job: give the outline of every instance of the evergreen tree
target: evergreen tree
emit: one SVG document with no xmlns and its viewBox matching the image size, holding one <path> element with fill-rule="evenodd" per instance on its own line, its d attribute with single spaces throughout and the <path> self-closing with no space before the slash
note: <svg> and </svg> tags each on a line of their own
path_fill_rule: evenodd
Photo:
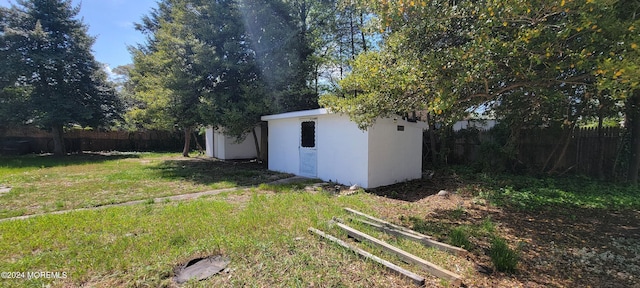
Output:
<svg viewBox="0 0 640 288">
<path fill-rule="evenodd" d="M 70 0 L 19 0 L 18 5 L 2 11 L 0 33 L 0 58 L 10 65 L 1 65 L 0 72 L 3 110 L 1 118 L 24 123 L 32 123 L 42 128 L 52 130 L 55 155 L 66 155 L 63 135 L 63 127 L 74 124 L 95 127 L 108 124 L 119 116 L 121 107 L 114 89 L 108 84 L 106 74 L 90 52 L 95 39 L 87 35 L 87 28 L 80 20 L 76 19 L 80 7 L 74 7 Z M 15 111 L 21 111 L 13 116 L 5 115 Z"/>
<path fill-rule="evenodd" d="M 318 108 L 317 95 L 314 90 L 309 88 L 309 84 L 313 79 L 313 66 L 310 60 L 314 51 L 311 47 L 307 19 L 307 11 L 305 1 L 292 1 L 288 3 L 281 0 L 250 0 L 241 2 L 240 7 L 246 31 L 251 48 L 255 54 L 261 77 L 266 86 L 266 93 L 270 100 L 272 113 L 276 113 L 307 109 Z"/>
<path fill-rule="evenodd" d="M 136 97 L 146 105 L 128 113 L 144 127 L 151 126 L 169 128 L 173 126 L 181 127 L 185 132 L 184 156 L 188 155 L 191 130 L 198 125 L 209 125 L 224 128 L 226 134 L 240 138 L 252 129 L 260 120 L 260 116 L 265 114 L 269 106 L 264 96 L 262 82 L 258 74 L 253 51 L 248 48 L 249 42 L 236 1 L 167 0 L 160 3 L 157 12 L 143 19 L 143 24 L 137 26 L 150 35 L 147 45 L 134 50 L 135 67 L 131 75 L 136 87 Z"/>
<path fill-rule="evenodd" d="M 177 0 L 167 2 L 169 21 L 162 19 L 157 19 L 157 26 L 151 26 L 152 37 L 147 48 L 137 51 L 134 57 L 136 67 L 134 76 L 138 84 L 140 94 L 154 109 L 148 109 L 144 111 L 158 114 L 147 114 L 146 120 L 158 124 L 158 121 L 166 121 L 160 126 L 176 126 L 183 129 L 185 140 L 183 152 L 183 156 L 187 157 L 190 149 L 190 141 L 193 128 L 201 122 L 198 111 L 198 106 L 204 87 L 202 83 L 206 76 L 197 62 L 198 53 L 204 48 L 201 41 L 194 35 L 193 27 L 190 22 L 193 16 L 191 9 L 195 9 L 189 1 Z M 154 98 L 160 100 L 154 102 Z"/>
<path fill-rule="evenodd" d="M 185 127 L 185 132 L 198 125 L 210 125 L 224 129 L 224 133 L 240 139 L 253 130 L 260 121 L 260 115 L 318 107 L 316 94 L 309 86 L 313 78 L 310 59 L 313 53 L 309 39 L 304 6 L 279 0 L 255 0 L 247 1 L 225 0 L 216 1 L 194 0 L 165 0 L 136 26 L 149 37 L 145 44 L 133 49 L 135 66 L 131 73 L 136 89 L 135 98 L 143 104 L 129 111 L 128 116 L 142 127 Z M 189 145 L 186 141 L 183 155 L 187 155 Z M 190 138 L 185 133 L 185 141 Z"/>
</svg>

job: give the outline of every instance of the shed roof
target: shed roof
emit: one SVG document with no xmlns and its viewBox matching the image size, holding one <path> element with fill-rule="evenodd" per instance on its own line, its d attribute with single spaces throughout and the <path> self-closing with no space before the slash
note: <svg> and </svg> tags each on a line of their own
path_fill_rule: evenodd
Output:
<svg viewBox="0 0 640 288">
<path fill-rule="evenodd" d="M 319 109 L 307 110 L 301 111 L 297 111 L 284 113 L 271 115 L 266 115 L 261 117 L 261 120 L 265 121 L 272 120 L 291 118 L 307 117 L 314 116 L 329 114 L 331 113 L 325 108 L 321 108 Z"/>
<path fill-rule="evenodd" d="M 290 112 L 278 114 L 261 116 L 261 120 L 264 121 L 275 120 L 292 118 L 311 117 L 322 115 L 332 114 L 334 113 L 326 108 L 318 108 L 320 109 L 307 110 Z M 415 122 L 411 122 L 404 120 L 400 120 L 406 125 L 414 125 L 419 127 L 424 130 L 428 129 L 428 125 L 424 122 L 420 121 Z"/>
</svg>

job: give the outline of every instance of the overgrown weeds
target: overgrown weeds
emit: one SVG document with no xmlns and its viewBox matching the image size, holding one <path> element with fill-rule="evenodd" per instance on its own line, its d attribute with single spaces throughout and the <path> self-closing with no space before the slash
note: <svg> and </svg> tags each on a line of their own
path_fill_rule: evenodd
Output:
<svg viewBox="0 0 640 288">
<path fill-rule="evenodd" d="M 516 272 L 517 265 L 519 260 L 519 256 L 517 252 L 509 247 L 506 241 L 499 237 L 494 237 L 491 242 L 491 246 L 489 251 L 489 255 L 496 270 L 503 272 L 513 273 Z"/>
<path fill-rule="evenodd" d="M 456 225 L 433 221 L 429 221 L 415 217 L 410 217 L 403 220 L 413 224 L 409 225 L 417 231 L 434 237 L 449 244 L 469 250 L 469 251 L 476 250 L 475 253 L 484 254 L 483 250 L 479 248 L 481 243 L 489 242 L 491 244 L 488 253 L 494 266 L 497 271 L 512 273 L 515 272 L 519 258 L 517 251 L 509 248 L 506 241 L 501 237 L 496 229 L 496 224 L 488 217 L 476 224 Z M 472 242 L 471 238 L 475 239 Z"/>
<path fill-rule="evenodd" d="M 491 175 L 483 173 L 475 174 L 470 172 L 466 168 L 457 172 L 462 172 L 461 176 L 469 181 L 480 183 L 464 189 L 473 193 L 477 196 L 488 201 L 494 205 L 512 208 L 520 210 L 529 210 L 550 209 L 561 206 L 567 207 L 624 210 L 629 209 L 640 210 L 640 187 L 636 186 L 598 181 L 584 176 L 576 176 L 553 178 L 538 178 L 530 176 L 504 174 L 500 175 Z"/>
<path fill-rule="evenodd" d="M 471 243 L 468 236 L 466 231 L 462 228 L 460 227 L 455 227 L 457 228 L 452 229 L 449 235 L 449 237 L 448 242 L 452 245 L 463 248 L 468 250 L 472 248 Z"/>
</svg>

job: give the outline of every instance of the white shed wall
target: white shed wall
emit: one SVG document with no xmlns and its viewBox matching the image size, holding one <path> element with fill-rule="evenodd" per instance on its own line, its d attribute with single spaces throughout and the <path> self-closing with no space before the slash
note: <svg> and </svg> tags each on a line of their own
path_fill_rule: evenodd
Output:
<svg viewBox="0 0 640 288">
<path fill-rule="evenodd" d="M 360 130 L 354 122 L 351 122 L 347 116 L 335 114 L 318 115 L 317 132 L 317 156 L 318 178 L 327 181 L 332 181 L 347 185 L 357 184 L 367 189 L 367 174 L 368 156 L 367 152 L 368 138 L 368 132 Z"/>
<path fill-rule="evenodd" d="M 375 187 L 394 184 L 408 180 L 421 178 L 422 172 L 422 145 L 423 131 L 420 125 L 402 120 L 384 119 L 378 119 L 373 127 L 369 128 L 368 156 L 369 160 L 368 165 L 368 187 Z M 398 131 L 398 125 L 404 126 L 404 131 Z"/>
<path fill-rule="evenodd" d="M 269 141 L 268 150 L 269 159 L 268 164 L 269 171 L 270 170 L 294 174 L 299 175 L 299 145 L 300 129 L 299 125 L 300 120 L 297 118 L 285 118 L 287 119 L 268 120 L 268 143 Z"/>
<path fill-rule="evenodd" d="M 224 157 L 225 153 L 225 141 L 224 137 L 220 137 L 218 132 L 214 130 L 213 142 L 214 144 L 214 152 L 213 157 L 220 159 L 223 159 L 219 157 Z"/>
<path fill-rule="evenodd" d="M 257 158 L 257 153 L 252 133 L 248 134 L 241 143 L 236 143 L 235 138 L 224 135 L 222 130 L 208 127 L 206 131 L 206 155 L 209 157 L 214 157 L 222 160 L 245 159 Z M 260 143 L 261 132 L 259 128 L 256 128 L 256 134 Z"/>
<path fill-rule="evenodd" d="M 357 184 L 365 188 L 373 188 L 412 179 L 420 178 L 422 174 L 422 134 L 424 123 L 412 123 L 402 120 L 378 119 L 375 125 L 366 131 L 362 131 L 345 115 L 327 113 L 326 109 L 318 109 L 265 116 L 261 119 L 268 121 L 269 137 L 269 169 L 272 170 L 300 175 L 301 121 L 316 120 L 317 177 L 326 181 L 333 181 L 347 185 Z M 404 131 L 397 131 L 397 125 L 404 125 Z"/>
<path fill-rule="evenodd" d="M 214 131 L 213 127 L 210 126 L 206 128 L 205 138 L 205 142 L 206 156 L 209 157 L 214 157 Z"/>
</svg>

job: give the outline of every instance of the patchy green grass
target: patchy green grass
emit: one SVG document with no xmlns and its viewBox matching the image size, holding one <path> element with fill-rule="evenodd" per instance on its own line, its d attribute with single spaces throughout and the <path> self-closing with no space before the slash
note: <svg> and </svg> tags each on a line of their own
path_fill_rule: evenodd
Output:
<svg viewBox="0 0 640 288">
<path fill-rule="evenodd" d="M 346 216 L 342 208 L 346 206 L 361 210 L 370 210 L 375 201 L 371 195 L 364 193 L 341 198 L 321 191 L 304 192 L 304 187 L 316 181 L 278 185 L 261 184 L 288 176 L 267 171 L 253 163 L 234 163 L 197 159 L 184 159 L 165 154 L 82 155 L 60 158 L 38 156 L 4 157 L 0 167 L 1 183 L 14 189 L 0 198 L 2 217 L 95 206 L 134 200 L 145 200 L 138 205 L 110 207 L 59 214 L 46 214 L 23 220 L 0 221 L 0 252 L 0 271 L 31 272 L 53 272 L 65 279 L 0 279 L 1 287 L 123 287 L 172 287 L 175 268 L 193 258 L 221 253 L 231 258 L 230 270 L 207 281 L 188 283 L 186 287 L 298 287 L 302 286 L 365 287 L 411 286 L 410 282 L 385 270 L 373 262 L 364 261 L 352 253 L 308 233 L 307 228 L 312 226 L 346 239 L 346 235 L 326 224 L 334 216 Z M 236 186 L 254 186 L 250 189 L 230 191 L 194 200 L 154 202 L 155 197 Z M 400 246 L 430 257 L 442 265 L 448 262 L 441 252 L 396 242 Z"/>
<path fill-rule="evenodd" d="M 280 193 L 287 192 L 300 191 L 304 189 L 308 186 L 315 183 L 319 183 L 319 180 L 313 179 L 303 181 L 299 182 L 295 182 L 283 184 L 268 184 L 264 183 L 259 185 L 258 188 L 262 190 L 266 190 Z M 316 189 L 317 192 L 322 189 Z"/>
<path fill-rule="evenodd" d="M 351 252 L 308 233 L 306 228 L 313 226 L 348 241 L 346 233 L 326 223 L 334 216 L 348 218 L 342 207 L 347 206 L 407 226 L 447 243 L 468 248 L 470 257 L 457 257 L 413 242 L 388 235 L 356 223 L 349 224 L 360 230 L 460 275 L 469 286 L 492 287 L 519 287 L 539 280 L 540 286 L 580 286 L 613 283 L 614 278 L 607 276 L 582 281 L 569 277 L 581 271 L 579 267 L 566 274 L 567 263 L 578 263 L 566 253 L 559 257 L 557 251 L 586 251 L 585 257 L 603 267 L 610 267 L 598 259 L 616 252 L 597 250 L 611 242 L 609 236 L 601 237 L 588 245 L 584 242 L 608 233 L 624 240 L 634 231 L 637 205 L 637 189 L 577 178 L 549 179 L 515 176 L 466 175 L 405 184 L 388 188 L 409 199 L 401 200 L 364 193 L 343 197 L 319 189 L 303 191 L 311 182 L 276 185 L 262 184 L 287 176 L 267 171 L 253 163 L 235 163 L 198 159 L 187 159 L 167 154 L 116 153 L 109 155 L 92 154 L 61 158 L 37 156 L 17 157 L 0 157 L 0 185 L 12 186 L 13 191 L 0 196 L 0 217 L 103 205 L 133 200 L 145 200 L 136 205 L 44 215 L 17 221 L 0 221 L 0 272 L 63 272 L 66 279 L 0 279 L 0 287 L 132 287 L 175 287 L 171 280 L 176 266 L 194 258 L 221 253 L 231 258 L 229 269 L 207 281 L 188 283 L 184 287 L 412 287 L 412 283 L 369 261 L 363 261 Z M 426 277 L 428 287 L 445 287 L 449 284 L 431 276 L 426 272 L 366 243 L 358 243 L 359 247 Z M 188 201 L 152 201 L 158 197 L 237 186 L 251 186 L 251 189 L 233 190 Z M 446 188 L 457 192 L 449 198 L 433 198 L 432 186 L 440 183 L 460 185 Z M 474 270 L 474 262 L 515 274 L 494 273 L 489 277 Z M 612 218 L 622 225 L 602 225 L 599 220 Z M 604 217 L 595 216 L 580 223 L 579 219 L 599 210 Z M 566 208 L 583 216 L 549 212 L 562 210 Z M 579 239 L 577 246 L 569 242 L 560 246 L 562 239 Z M 550 251 L 547 243 L 554 243 L 564 249 Z M 611 230 L 623 226 L 630 231 L 600 231 L 606 227 Z M 634 269 L 615 268 L 632 276 Z M 623 263 L 634 263 L 633 253 Z M 634 280 L 624 280 L 628 287 L 633 287 Z M 611 189 L 597 195 L 605 187 Z"/>
<path fill-rule="evenodd" d="M 499 235 L 495 227 L 497 225 L 488 217 L 478 223 L 460 224 L 437 220 L 426 219 L 418 217 L 410 216 L 401 220 L 405 226 L 410 227 L 414 230 L 421 233 L 432 236 L 448 244 L 463 248 L 467 250 L 482 253 L 478 246 L 470 241 L 471 236 L 479 242 L 488 242 Z M 452 210 L 454 214 L 456 210 Z"/>
<path fill-rule="evenodd" d="M 517 266 L 519 260 L 519 256 L 517 251 L 513 249 L 508 246 L 506 241 L 499 237 L 495 237 L 491 242 L 491 246 L 489 250 L 489 255 L 493 263 L 495 268 L 499 271 L 510 273 L 516 272 Z"/>
<path fill-rule="evenodd" d="M 467 233 L 464 228 L 460 227 L 457 227 L 452 229 L 449 235 L 448 242 L 455 246 L 463 248 L 468 250 L 472 248 L 471 242 L 469 241 L 469 237 Z"/>
<path fill-rule="evenodd" d="M 359 208 L 368 205 L 364 195 L 349 197 L 332 197 L 323 193 L 288 193 L 266 194 L 247 191 L 246 203 L 223 201 L 224 195 L 186 202 L 109 208 L 58 215 L 41 216 L 22 221 L 0 222 L 0 250 L 5 252 L 0 255 L 0 271 L 44 271 L 66 273 L 67 279 L 0 279 L 0 285 L 4 287 L 40 287 L 51 284 L 55 287 L 83 286 L 92 287 L 133 286 L 158 287 L 170 285 L 175 266 L 195 257 L 221 253 L 231 258 L 230 271 L 205 282 L 192 283 L 188 286 L 209 287 L 286 287 L 307 286 L 311 283 L 328 287 L 384 287 L 390 279 L 383 269 L 338 247 L 319 240 L 306 231 L 311 226 L 329 230 L 326 221 L 335 215 L 343 215 L 342 206 Z"/>
<path fill-rule="evenodd" d="M 0 196 L 0 218 L 79 208 L 93 207 L 130 201 L 139 200 L 225 188 L 244 186 L 252 186 L 282 178 L 288 175 L 271 172 L 254 163 L 242 163 L 226 162 L 197 158 L 184 158 L 169 154 L 145 153 L 115 153 L 111 154 L 88 154 L 63 157 L 33 155 L 14 157 L 0 157 L 0 185 L 13 187 L 11 192 Z"/>
<path fill-rule="evenodd" d="M 514 175 L 461 174 L 467 181 L 481 183 L 468 186 L 465 190 L 471 192 L 495 205 L 508 207 L 523 210 L 554 209 L 558 207 L 590 208 L 615 210 L 640 209 L 640 186 L 606 182 L 596 180 L 581 176 L 572 176 L 557 178 L 538 178 L 530 176 Z"/>
</svg>

